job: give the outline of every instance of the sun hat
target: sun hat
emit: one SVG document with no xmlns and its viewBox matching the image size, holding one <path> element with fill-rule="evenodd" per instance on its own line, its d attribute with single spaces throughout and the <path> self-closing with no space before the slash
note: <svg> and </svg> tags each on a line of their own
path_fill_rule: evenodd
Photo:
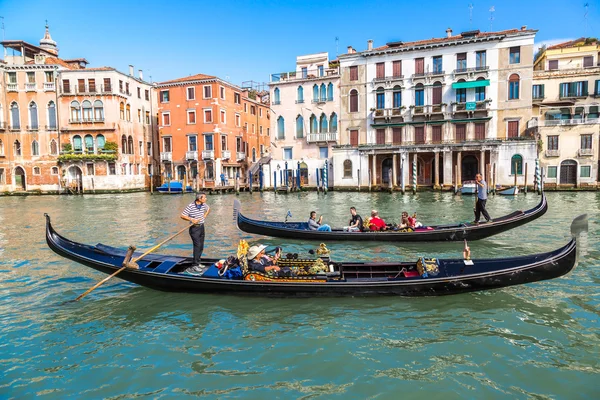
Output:
<svg viewBox="0 0 600 400">
<path fill-rule="evenodd" d="M 250 248 L 247 256 L 248 260 L 252 260 L 263 250 L 267 248 L 267 246 L 265 245 L 257 245 L 250 247 Z"/>
</svg>

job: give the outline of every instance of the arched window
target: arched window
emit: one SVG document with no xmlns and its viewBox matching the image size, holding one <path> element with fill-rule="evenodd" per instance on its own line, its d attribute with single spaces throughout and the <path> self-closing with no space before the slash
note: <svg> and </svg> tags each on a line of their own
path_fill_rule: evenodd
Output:
<svg viewBox="0 0 600 400">
<path fill-rule="evenodd" d="M 325 102 L 327 98 L 326 86 L 323 82 L 320 87 L 320 100 L 321 102 Z"/>
<path fill-rule="evenodd" d="M 127 104 L 126 107 L 126 120 L 130 122 L 131 120 L 131 108 L 130 104 Z"/>
<path fill-rule="evenodd" d="M 296 138 L 303 138 L 304 128 L 304 124 L 303 117 L 300 115 L 298 115 L 296 121 Z"/>
<path fill-rule="evenodd" d="M 330 133 L 337 133 L 338 125 L 337 119 L 337 115 L 334 111 L 331 115 L 330 119 L 329 130 Z"/>
<path fill-rule="evenodd" d="M 319 89 L 317 84 L 316 83 L 313 87 L 313 102 L 318 102 L 319 96 Z"/>
<path fill-rule="evenodd" d="M 352 89 L 354 90 L 351 90 L 349 95 L 350 99 L 349 104 L 350 112 L 357 112 L 359 111 L 358 100 L 358 92 L 356 89 Z"/>
<path fill-rule="evenodd" d="M 15 156 L 20 156 L 22 155 L 22 151 L 20 142 L 17 139 L 14 143 L 14 152 Z"/>
<path fill-rule="evenodd" d="M 482 87 L 476 87 L 475 90 L 475 100 L 481 102 L 479 101 L 484 101 L 486 98 L 486 90 L 485 86 L 480 86 Z M 486 79 L 482 77 L 481 77 L 476 80 L 478 81 L 482 81 Z"/>
<path fill-rule="evenodd" d="M 29 105 L 29 120 L 30 126 L 29 124 L 29 129 L 33 130 L 37 130 L 39 129 L 38 118 L 38 112 L 36 103 L 32 101 Z"/>
<path fill-rule="evenodd" d="M 277 120 L 277 139 L 285 139 L 285 123 L 284 118 L 280 116 Z"/>
<path fill-rule="evenodd" d="M 442 86 L 441 82 L 437 81 L 433 84 L 432 93 L 432 104 L 435 105 L 440 105 L 442 102 Z"/>
<path fill-rule="evenodd" d="M 466 101 L 466 88 L 458 88 L 460 89 L 456 89 L 456 102 L 459 103 L 465 103 Z M 464 79 L 461 79 L 457 82 L 461 83 L 466 82 Z"/>
<path fill-rule="evenodd" d="M 297 103 L 302 103 L 304 102 L 303 93 L 303 87 L 301 86 L 300 85 L 297 89 Z"/>
<path fill-rule="evenodd" d="M 88 134 L 84 137 L 85 147 L 86 151 L 89 153 L 93 153 L 94 151 L 94 140 L 92 136 Z"/>
<path fill-rule="evenodd" d="M 393 108 L 399 108 L 403 105 L 402 104 L 401 87 L 399 86 L 395 86 L 393 89 Z"/>
<path fill-rule="evenodd" d="M 96 138 L 96 145 L 97 149 L 99 152 L 104 149 L 105 143 L 105 138 L 102 134 L 98 134 Z"/>
<path fill-rule="evenodd" d="M 58 145 L 57 143 L 53 138 L 50 143 L 50 154 L 53 155 L 57 155 L 58 153 Z"/>
<path fill-rule="evenodd" d="M 323 113 L 320 117 L 320 133 L 327 133 L 328 131 L 328 123 L 326 115 Z"/>
<path fill-rule="evenodd" d="M 4 153 L 4 145 L 2 140 L 0 138 L 0 155 L 2 155 L 3 157 Z"/>
<path fill-rule="evenodd" d="M 92 105 L 90 101 L 86 100 L 82 102 L 83 120 L 85 122 L 91 122 L 93 118 L 93 114 Z"/>
<path fill-rule="evenodd" d="M 129 136 L 128 139 L 128 154 L 134 154 L 133 140 L 132 136 Z"/>
<path fill-rule="evenodd" d="M 59 170 L 58 167 L 55 166 L 51 168 L 51 174 L 53 175 L 57 175 L 59 174 Z"/>
<path fill-rule="evenodd" d="M 75 100 L 71 102 L 71 121 L 75 122 L 79 122 L 81 119 L 81 113 L 80 104 L 76 101 Z"/>
<path fill-rule="evenodd" d="M 35 139 L 32 143 L 32 156 L 39 156 L 39 144 Z"/>
<path fill-rule="evenodd" d="M 523 160 L 521 155 L 515 154 L 511 159 L 511 175 L 515 175 L 515 170 L 517 175 L 522 175 L 522 170 Z"/>
<path fill-rule="evenodd" d="M 122 101 L 120 104 L 120 119 L 123 120 L 125 119 L 125 109 L 124 104 Z"/>
<path fill-rule="evenodd" d="M 76 152 L 82 152 L 82 140 L 80 136 L 79 135 L 75 135 L 73 138 L 73 150 Z"/>
<path fill-rule="evenodd" d="M 53 130 L 57 129 L 56 104 L 52 101 L 51 100 L 48 104 L 48 129 Z"/>
<path fill-rule="evenodd" d="M 127 139 L 125 135 L 122 135 L 121 148 L 122 148 L 121 151 L 122 154 L 127 154 Z"/>
<path fill-rule="evenodd" d="M 519 84 L 520 79 L 518 74 L 512 74 L 509 78 L 509 97 L 508 95 L 509 100 L 515 99 L 519 99 Z"/>
<path fill-rule="evenodd" d="M 327 87 L 327 100 L 329 101 L 333 101 L 334 97 L 334 87 L 332 83 L 329 83 Z"/>
<path fill-rule="evenodd" d="M 37 166 L 33 168 L 33 175 L 40 175 L 41 173 L 40 167 L 37 167 Z"/>
<path fill-rule="evenodd" d="M 352 178 L 352 161 L 348 159 L 343 162 L 343 178 Z"/>
<path fill-rule="evenodd" d="M 275 88 L 274 91 L 274 104 L 276 105 L 280 104 L 280 92 L 279 88 Z"/>
<path fill-rule="evenodd" d="M 98 100 L 97 100 L 95 101 L 94 102 L 94 117 L 95 121 L 103 121 L 104 119 L 103 105 L 102 101 Z"/>
<path fill-rule="evenodd" d="M 313 113 L 310 117 L 310 132 L 311 134 L 315 134 L 318 133 L 318 122 L 316 117 Z"/>
<path fill-rule="evenodd" d="M 379 87 L 376 91 L 376 108 L 379 109 L 385 109 L 385 92 L 383 87 Z"/>
<path fill-rule="evenodd" d="M 10 107 L 11 111 L 11 116 L 10 114 L 11 119 L 10 124 L 11 122 L 11 129 L 17 130 L 20 129 L 20 123 L 19 108 L 17 103 L 13 102 Z"/>
<path fill-rule="evenodd" d="M 423 84 L 420 83 L 415 86 L 415 106 L 423 106 L 424 104 L 424 88 Z"/>
</svg>

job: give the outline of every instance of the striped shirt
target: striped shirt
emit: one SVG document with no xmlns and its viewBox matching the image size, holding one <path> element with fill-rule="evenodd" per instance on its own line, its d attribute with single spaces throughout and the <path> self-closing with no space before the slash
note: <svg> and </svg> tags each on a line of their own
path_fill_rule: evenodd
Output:
<svg viewBox="0 0 600 400">
<path fill-rule="evenodd" d="M 194 201 L 187 206 L 182 213 L 183 216 L 187 216 L 193 219 L 198 220 L 198 224 L 204 224 L 205 220 L 205 215 L 209 210 L 209 206 L 206 204 L 197 205 Z"/>
</svg>

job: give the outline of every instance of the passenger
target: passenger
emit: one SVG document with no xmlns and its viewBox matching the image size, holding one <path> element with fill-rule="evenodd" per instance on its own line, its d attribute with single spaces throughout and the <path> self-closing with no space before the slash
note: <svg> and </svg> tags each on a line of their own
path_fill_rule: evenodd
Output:
<svg viewBox="0 0 600 400">
<path fill-rule="evenodd" d="M 402 229 L 410 228 L 411 227 L 410 223 L 410 220 L 407 212 L 405 211 L 403 211 L 401 215 L 401 219 L 399 228 Z"/>
<path fill-rule="evenodd" d="M 369 229 L 372 231 L 377 231 L 386 230 L 387 228 L 385 221 L 379 217 L 377 210 L 372 210 L 371 214 L 371 218 L 369 220 Z"/>
<path fill-rule="evenodd" d="M 364 231 L 364 224 L 362 219 L 360 215 L 357 214 L 356 209 L 355 207 L 351 207 L 350 210 L 351 214 L 351 218 L 349 221 L 349 226 L 343 227 L 344 231 L 355 232 L 359 232 Z"/>
<path fill-rule="evenodd" d="M 321 215 L 317 221 L 316 217 L 316 213 L 315 211 L 311 211 L 309 220 L 308 221 L 308 226 L 310 230 L 317 231 L 327 231 L 331 232 L 331 228 L 330 226 L 326 224 L 322 224 L 323 216 Z"/>
<path fill-rule="evenodd" d="M 260 272 L 265 273 L 272 271 L 279 273 L 280 267 L 276 265 L 282 251 L 279 249 L 274 258 L 269 257 L 265 254 L 265 250 L 267 246 L 263 245 L 257 245 L 249 248 L 247 258 L 248 260 L 248 269 Z"/>
</svg>

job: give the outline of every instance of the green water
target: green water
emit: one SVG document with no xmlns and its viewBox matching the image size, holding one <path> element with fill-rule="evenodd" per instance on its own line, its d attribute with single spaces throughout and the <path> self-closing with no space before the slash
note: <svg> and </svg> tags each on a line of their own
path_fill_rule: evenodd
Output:
<svg viewBox="0 0 600 400">
<path fill-rule="evenodd" d="M 57 230 L 66 237 L 86 243 L 147 248 L 184 226 L 178 215 L 193 197 L 138 194 L 73 197 L 0 197 L 0 398 L 174 398 L 187 397 L 228 398 L 336 398 L 351 399 L 446 398 L 599 398 L 600 366 L 599 227 L 600 193 L 548 193 L 549 213 L 528 225 L 470 245 L 474 257 L 501 257 L 547 251 L 567 243 L 570 219 L 586 211 L 590 217 L 590 231 L 580 239 L 580 262 L 569 275 L 555 280 L 487 292 L 435 298 L 369 298 L 281 299 L 162 293 L 113 279 L 78 303 L 66 304 L 105 275 L 56 256 L 45 244 L 43 212 L 49 213 Z M 330 193 L 326 196 L 309 193 L 276 196 L 272 193 L 210 196 L 205 255 L 219 257 L 233 253 L 239 239 L 284 246 L 284 251 L 305 254 L 316 244 L 248 235 L 237 230 L 232 219 L 232 200 L 239 198 L 247 216 L 281 220 L 290 209 L 294 220 L 305 220 L 312 209 L 324 215 L 324 222 L 336 226 L 345 225 L 353 204 L 364 217 L 375 207 L 386 220 L 397 222 L 401 211 L 417 212 L 425 224 L 473 220 L 473 198 L 433 193 L 410 194 Z M 462 243 L 397 244 L 328 243 L 335 259 L 380 260 L 413 259 L 418 256 L 461 257 Z M 492 217 L 535 206 L 540 197 L 530 194 L 511 198 L 491 197 L 487 206 Z M 185 256 L 192 252 L 186 232 L 162 251 Z"/>
</svg>

